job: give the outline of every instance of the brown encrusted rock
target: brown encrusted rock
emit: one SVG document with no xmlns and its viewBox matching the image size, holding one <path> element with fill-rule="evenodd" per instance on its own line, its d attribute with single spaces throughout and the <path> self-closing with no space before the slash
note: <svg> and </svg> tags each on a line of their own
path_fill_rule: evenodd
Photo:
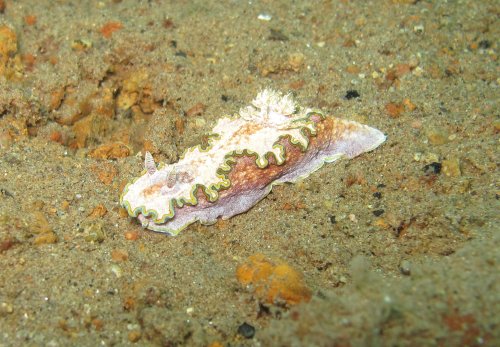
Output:
<svg viewBox="0 0 500 347">
<path fill-rule="evenodd" d="M 267 257 L 262 254 L 258 253 L 247 258 L 236 270 L 236 276 L 240 284 L 252 287 L 257 297 L 263 301 L 271 304 L 284 302 L 288 305 L 293 305 L 304 301 L 306 302 L 311 299 L 311 291 L 304 282 L 302 274 L 285 262 L 281 260 Z"/>
<path fill-rule="evenodd" d="M 130 155 L 130 150 L 124 143 L 114 142 L 116 143 L 103 144 L 98 147 L 90 152 L 89 156 L 96 159 L 115 159 L 127 157 Z"/>
<path fill-rule="evenodd" d="M 17 54 L 17 35 L 10 27 L 6 25 L 2 25 L 0 28 L 0 75 L 4 76 L 9 80 L 18 80 L 22 78 L 23 68 L 21 58 L 19 54 Z"/>
</svg>

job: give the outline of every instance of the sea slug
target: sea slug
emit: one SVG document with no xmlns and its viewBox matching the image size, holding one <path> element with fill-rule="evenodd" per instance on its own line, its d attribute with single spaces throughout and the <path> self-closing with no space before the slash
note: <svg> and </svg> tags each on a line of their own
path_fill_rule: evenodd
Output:
<svg viewBox="0 0 500 347">
<path fill-rule="evenodd" d="M 121 204 L 131 216 L 139 219 L 143 227 L 174 236 L 196 220 L 204 224 L 212 224 L 219 218 L 226 219 L 247 211 L 270 192 L 274 185 L 303 179 L 326 163 L 332 162 L 343 156 L 350 158 L 374 149 L 386 140 L 385 135 L 377 129 L 355 122 L 327 116 L 318 111 L 298 106 L 290 94 L 284 95 L 269 88 L 259 93 L 249 106 L 240 109 L 238 114 L 219 119 L 209 135 L 208 148 L 197 146 L 187 149 L 177 163 L 157 167 L 150 152 L 145 153 L 145 172 L 125 187 L 120 199 Z"/>
</svg>

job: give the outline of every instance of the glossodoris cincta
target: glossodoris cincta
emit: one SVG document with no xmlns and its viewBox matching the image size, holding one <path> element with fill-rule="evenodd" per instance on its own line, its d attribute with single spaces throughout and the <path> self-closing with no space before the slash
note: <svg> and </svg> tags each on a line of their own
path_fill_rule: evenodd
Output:
<svg viewBox="0 0 500 347">
<path fill-rule="evenodd" d="M 298 106 L 290 95 L 284 95 L 269 88 L 259 93 L 249 106 L 242 108 L 236 116 L 220 118 L 209 135 L 208 148 L 197 146 L 188 149 L 177 163 L 157 167 L 150 153 L 145 154 L 145 171 L 125 187 L 120 199 L 122 205 L 132 217 L 137 217 L 145 228 L 171 235 L 175 235 L 192 223 L 198 221 L 204 224 L 212 224 L 219 218 L 226 219 L 247 211 L 270 192 L 273 186 L 287 182 L 295 182 L 308 176 L 326 163 L 332 162 L 343 156 L 350 158 L 374 149 L 387 139 L 382 132 L 374 128 L 355 122 L 327 116 L 318 111 Z"/>
</svg>

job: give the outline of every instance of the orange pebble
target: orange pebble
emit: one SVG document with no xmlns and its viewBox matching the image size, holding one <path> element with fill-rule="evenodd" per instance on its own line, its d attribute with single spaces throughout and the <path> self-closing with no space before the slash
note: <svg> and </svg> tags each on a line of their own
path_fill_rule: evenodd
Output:
<svg viewBox="0 0 500 347">
<path fill-rule="evenodd" d="M 385 105 L 385 108 L 388 115 L 393 118 L 398 118 L 404 110 L 404 106 L 401 104 L 391 103 L 389 103 Z"/>
<path fill-rule="evenodd" d="M 95 319 L 92 319 L 92 323 L 94 327 L 97 331 L 99 331 L 103 329 L 104 323 L 101 319 L 97 318 L 93 318 Z"/>
<path fill-rule="evenodd" d="M 102 217 L 107 214 L 108 210 L 106 208 L 103 204 L 98 204 L 91 212 L 89 215 L 89 216 L 94 217 Z"/>
<path fill-rule="evenodd" d="M 139 237 L 139 233 L 134 231 L 126 231 L 124 235 L 126 240 L 130 240 L 133 241 L 138 239 Z"/>
<path fill-rule="evenodd" d="M 114 32 L 119 30 L 123 28 L 123 27 L 122 23 L 118 22 L 111 21 L 107 23 L 100 29 L 101 34 L 106 38 L 110 38 Z"/>
<path fill-rule="evenodd" d="M 236 273 L 237 279 L 243 286 L 252 285 L 255 291 L 256 296 L 260 299 L 268 303 L 277 303 L 284 302 L 289 305 L 293 305 L 305 301 L 309 301 L 311 297 L 311 291 L 306 285 L 301 274 L 296 270 L 286 263 L 278 259 L 265 257 L 263 254 L 258 253 L 251 256 L 242 264 L 237 268 Z"/>
<path fill-rule="evenodd" d="M 127 145 L 120 142 L 114 142 L 112 143 L 102 144 L 90 152 L 89 156 L 95 159 L 115 159 L 122 158 L 126 157 L 130 155 L 130 150 Z"/>
<path fill-rule="evenodd" d="M 140 340 L 141 336 L 141 332 L 137 330 L 133 330 L 128 333 L 128 337 L 129 341 L 134 343 Z"/>
<path fill-rule="evenodd" d="M 49 137 L 51 141 L 55 142 L 62 143 L 62 136 L 61 132 L 57 131 L 53 131 L 50 135 Z"/>
<path fill-rule="evenodd" d="M 126 250 L 120 249 L 114 249 L 116 250 L 112 250 L 111 255 L 113 261 L 116 262 L 122 262 L 128 260 L 128 253 Z"/>
<path fill-rule="evenodd" d="M 22 60 L 27 69 L 31 70 L 34 66 L 36 62 L 36 58 L 33 54 L 27 53 L 22 55 Z"/>
<path fill-rule="evenodd" d="M 36 24 L 37 20 L 36 16 L 34 15 L 29 15 L 25 16 L 24 20 L 26 24 L 31 26 L 32 25 Z"/>
<path fill-rule="evenodd" d="M 416 109 L 416 105 L 408 98 L 404 98 L 406 99 L 403 99 L 403 103 L 408 110 L 410 111 L 414 111 Z"/>
<path fill-rule="evenodd" d="M 359 66 L 353 65 L 349 66 L 346 69 L 347 72 L 353 74 L 357 74 L 361 71 Z"/>
</svg>

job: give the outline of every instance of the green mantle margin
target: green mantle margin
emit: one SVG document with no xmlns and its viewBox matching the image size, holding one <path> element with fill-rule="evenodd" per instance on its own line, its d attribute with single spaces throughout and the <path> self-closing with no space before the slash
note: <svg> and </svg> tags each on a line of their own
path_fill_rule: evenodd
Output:
<svg viewBox="0 0 500 347">
<path fill-rule="evenodd" d="M 132 210 L 130 203 L 123 200 L 124 195 L 128 192 L 128 188 L 148 171 L 144 170 L 139 177 L 134 178 L 131 182 L 126 185 L 120 197 L 120 203 L 127 211 L 131 217 L 136 217 L 140 214 L 146 217 L 151 216 L 155 224 L 164 224 L 175 216 L 175 207 L 181 208 L 185 205 L 196 206 L 198 201 L 195 195 L 200 187 L 206 198 L 210 202 L 217 202 L 219 195 L 219 191 L 225 190 L 231 188 L 231 183 L 228 176 L 233 166 L 236 162 L 236 158 L 247 156 L 256 158 L 255 162 L 258 167 L 262 169 L 266 168 L 269 164 L 269 156 L 273 156 L 277 165 L 283 165 L 286 160 L 286 148 L 279 143 L 281 139 L 288 138 L 291 144 L 300 148 L 301 152 L 306 152 L 308 148 L 309 140 L 304 147 L 299 141 L 294 139 L 291 135 L 287 134 L 279 137 L 273 145 L 273 148 L 280 148 L 280 153 L 279 158 L 272 152 L 267 152 L 261 159 L 262 161 L 259 165 L 259 158 L 256 152 L 246 149 L 238 151 L 232 151 L 225 155 L 222 165 L 216 169 L 217 176 L 223 181 L 219 184 L 212 184 L 207 187 L 200 184 L 195 184 L 191 189 L 189 198 L 173 198 L 168 201 L 171 213 L 158 218 L 158 212 L 153 209 L 147 210 L 145 206 L 140 206 Z M 307 113 L 305 117 L 295 121 L 301 121 L 306 120 L 306 124 L 300 129 L 301 134 L 308 140 L 311 136 L 316 136 L 316 122 L 309 120 L 313 116 L 319 116 L 325 120 L 325 115 L 319 111 L 314 110 Z M 189 148 L 181 155 L 179 160 L 182 160 L 187 153 L 197 148 L 202 152 L 208 152 L 216 140 L 220 135 L 216 133 L 209 133 L 209 144 L 205 150 L 199 145 Z M 165 165 L 160 162 L 160 168 Z"/>
</svg>

